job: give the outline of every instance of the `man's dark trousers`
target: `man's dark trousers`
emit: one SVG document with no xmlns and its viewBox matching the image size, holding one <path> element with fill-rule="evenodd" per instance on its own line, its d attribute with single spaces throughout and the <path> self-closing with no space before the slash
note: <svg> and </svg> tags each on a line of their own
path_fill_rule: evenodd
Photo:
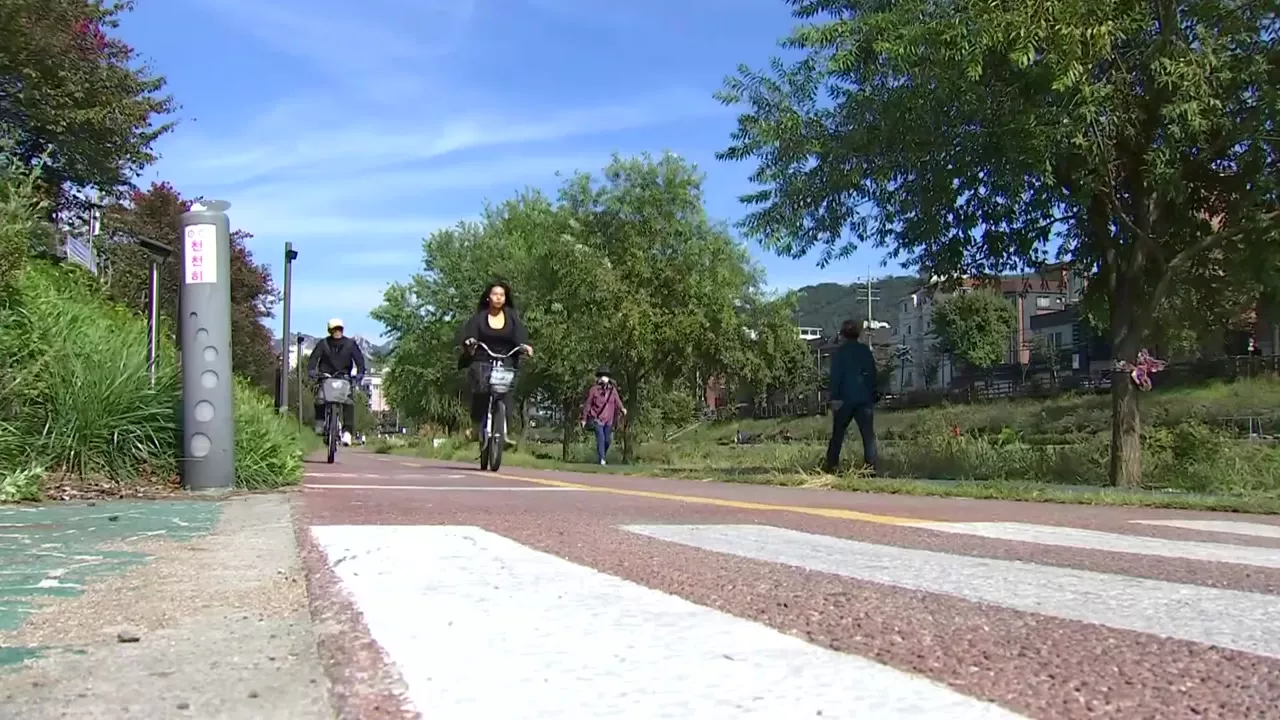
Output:
<svg viewBox="0 0 1280 720">
<path fill-rule="evenodd" d="M 832 471 L 838 468 L 843 442 L 851 422 L 856 422 L 862 439 L 865 464 L 875 471 L 877 466 L 876 440 L 874 430 L 874 404 L 862 404 L 858 405 L 842 404 L 840 408 L 833 412 L 833 428 L 826 455 L 825 469 Z"/>
</svg>

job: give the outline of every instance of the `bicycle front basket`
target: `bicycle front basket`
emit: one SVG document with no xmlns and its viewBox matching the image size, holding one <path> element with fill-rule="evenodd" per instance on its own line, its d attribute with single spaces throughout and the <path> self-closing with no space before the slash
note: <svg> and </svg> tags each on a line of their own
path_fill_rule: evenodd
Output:
<svg viewBox="0 0 1280 720">
<path fill-rule="evenodd" d="M 491 369 L 489 380 L 489 384 L 490 392 L 496 394 L 504 394 L 509 392 L 514 382 L 515 371 L 507 366 L 496 365 Z"/>
<path fill-rule="evenodd" d="M 321 397 L 323 402 L 344 404 L 349 401 L 351 393 L 350 381 L 342 378 L 327 378 L 323 380 L 321 387 Z"/>
</svg>

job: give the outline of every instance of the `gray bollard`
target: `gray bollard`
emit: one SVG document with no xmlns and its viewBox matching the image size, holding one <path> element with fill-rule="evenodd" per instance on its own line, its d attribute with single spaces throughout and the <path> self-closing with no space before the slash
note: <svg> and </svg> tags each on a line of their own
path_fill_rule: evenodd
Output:
<svg viewBox="0 0 1280 720">
<path fill-rule="evenodd" d="M 194 204 L 182 217 L 182 255 L 184 272 L 180 296 L 180 341 L 182 370 L 181 475 L 183 488 L 193 490 L 233 488 L 235 464 L 233 386 L 231 350 L 230 235 L 228 215 L 224 211 L 231 206 L 222 200 Z"/>
</svg>

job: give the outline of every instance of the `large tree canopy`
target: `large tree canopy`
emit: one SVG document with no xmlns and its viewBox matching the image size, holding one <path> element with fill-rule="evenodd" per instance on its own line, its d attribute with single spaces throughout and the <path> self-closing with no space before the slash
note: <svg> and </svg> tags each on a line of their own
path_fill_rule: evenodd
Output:
<svg viewBox="0 0 1280 720">
<path fill-rule="evenodd" d="M 424 241 L 424 269 L 408 283 L 392 286 L 375 315 L 396 343 L 386 386 L 394 404 L 415 419 L 452 427 L 458 423 L 460 387 L 455 369 L 457 330 L 490 280 L 509 280 L 537 353 L 518 381 L 519 396 L 546 403 L 571 416 L 599 364 L 608 364 L 619 381 L 633 422 L 656 424 L 655 411 L 701 395 L 701 384 L 714 374 L 759 392 L 791 388 L 808 378 L 807 354 L 790 319 L 792 300 L 764 297 L 757 268 L 725 228 L 709 221 L 703 207 L 700 173 L 673 155 L 614 160 L 600 176 L 581 173 L 566 179 L 555 200 L 532 191 L 486 209 L 480 221 L 437 232 Z"/>
<path fill-rule="evenodd" d="M 135 50 L 110 33 L 118 26 L 119 16 L 133 7 L 133 0 L 0 0 L 0 113 L 0 134 L 16 144 L 16 153 L 29 164 L 44 156 L 48 158 L 41 166 L 47 193 L 64 207 L 68 190 L 90 187 L 109 193 L 130 185 L 135 174 L 154 161 L 153 143 L 173 126 L 160 120 L 175 109 L 172 99 L 162 93 L 166 81 L 138 62 Z"/>
<path fill-rule="evenodd" d="M 787 0 L 804 24 L 784 44 L 804 57 L 790 64 L 777 60 L 766 73 L 744 68 L 726 83 L 721 99 L 745 108 L 725 158 L 757 162 L 753 179 L 764 187 L 743 199 L 755 207 L 744 222 L 745 230 L 779 253 L 799 257 L 818 247 L 823 264 L 866 243 L 885 248 L 903 263 L 938 276 L 987 275 L 1036 264 L 1058 254 L 1088 276 L 1092 298 L 1107 308 L 1115 358 L 1132 363 L 1172 285 L 1208 256 L 1231 268 L 1275 259 L 1280 175 L 1280 53 L 1276 19 L 1280 2 L 1089 0 L 954 1 Z M 1120 484 L 1140 483 L 1138 406 L 1134 386 L 1119 376 L 1114 385 L 1112 476 Z"/>
</svg>

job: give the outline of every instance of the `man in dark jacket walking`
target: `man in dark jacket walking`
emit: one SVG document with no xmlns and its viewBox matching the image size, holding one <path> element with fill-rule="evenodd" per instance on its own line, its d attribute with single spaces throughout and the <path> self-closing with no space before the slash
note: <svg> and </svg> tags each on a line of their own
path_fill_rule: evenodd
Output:
<svg viewBox="0 0 1280 720">
<path fill-rule="evenodd" d="M 874 403 L 878 400 L 876 363 L 870 347 L 859 341 L 861 326 L 856 321 L 848 320 L 842 324 L 841 332 L 844 342 L 832 358 L 830 376 L 830 394 L 833 413 L 833 428 L 823 468 L 827 472 L 835 472 L 838 467 L 843 442 L 850 423 L 856 422 L 862 439 L 865 464 L 874 472 L 877 466 L 877 457 L 873 418 Z"/>
</svg>

